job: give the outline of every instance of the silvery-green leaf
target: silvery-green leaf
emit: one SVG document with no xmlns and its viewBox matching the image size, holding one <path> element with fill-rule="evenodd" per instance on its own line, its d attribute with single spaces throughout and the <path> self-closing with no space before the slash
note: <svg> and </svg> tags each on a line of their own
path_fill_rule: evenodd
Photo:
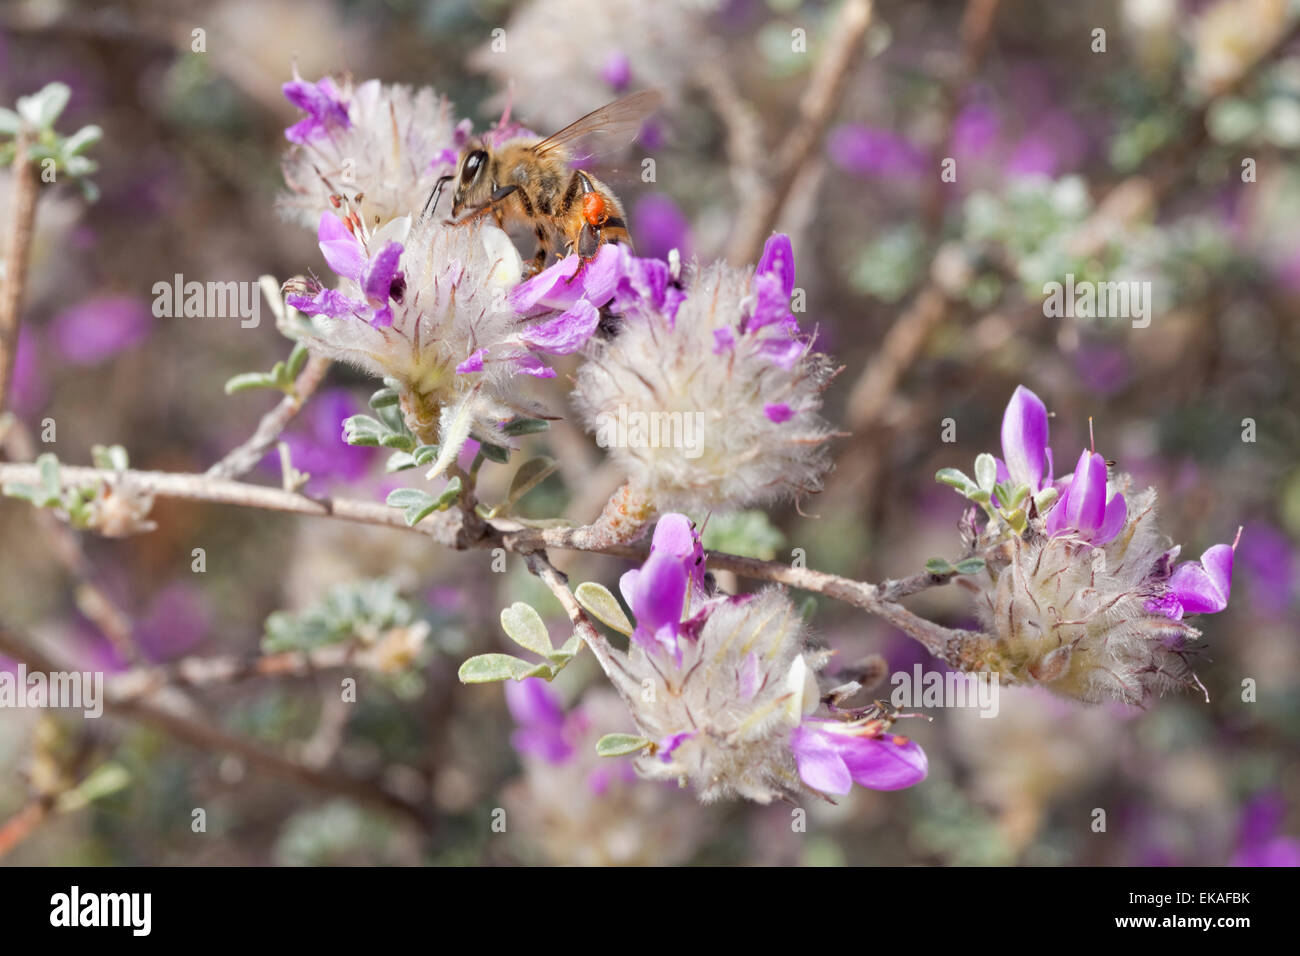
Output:
<svg viewBox="0 0 1300 956">
<path fill-rule="evenodd" d="M 21 119 L 17 113 L 7 108 L 0 108 L 0 135 L 11 136 L 16 136 L 20 129 L 21 125 Z"/>
<path fill-rule="evenodd" d="M 96 468 L 118 471 L 126 471 L 129 467 L 129 457 L 125 448 L 120 445 L 104 446 L 96 445 L 92 447 L 92 461 Z"/>
<path fill-rule="evenodd" d="M 397 391 L 392 388 L 386 387 L 373 393 L 369 400 L 369 404 L 372 409 L 379 409 L 385 407 L 396 405 L 399 403 L 399 396 Z"/>
<path fill-rule="evenodd" d="M 539 432 L 549 429 L 549 422 L 543 419 L 518 417 L 505 424 L 501 430 L 503 434 L 512 437 L 516 437 Z"/>
<path fill-rule="evenodd" d="M 935 557 L 928 560 L 925 565 L 926 571 L 932 574 L 940 575 L 951 573 L 953 569 L 952 565 L 944 559 Z"/>
<path fill-rule="evenodd" d="M 511 679 L 518 681 L 531 677 L 541 677 L 548 680 L 554 676 L 554 669 L 548 664 L 535 665 L 507 654 L 492 653 L 471 657 L 462 664 L 458 671 L 458 677 L 461 682 L 468 684 L 493 682 Z"/>
<path fill-rule="evenodd" d="M 594 582 L 583 582 L 574 591 L 575 598 L 582 607 L 605 625 L 625 635 L 632 635 L 633 626 L 614 595 L 604 586 Z"/>
<path fill-rule="evenodd" d="M 379 421 L 366 415 L 355 415 L 343 421 L 343 437 L 348 444 L 372 447 L 378 446 L 387 431 Z"/>
<path fill-rule="evenodd" d="M 975 460 L 975 477 L 979 488 L 985 491 L 992 492 L 997 482 L 997 466 L 995 458 L 987 453 L 981 453 Z"/>
<path fill-rule="evenodd" d="M 51 127 L 66 106 L 70 96 L 70 89 L 66 84 L 55 82 L 46 85 L 42 90 L 29 96 L 20 97 L 17 102 L 18 112 L 27 122 L 38 129 L 47 129 Z"/>
<path fill-rule="evenodd" d="M 643 750 L 653 742 L 643 736 L 621 733 L 603 735 L 597 743 L 596 750 L 599 757 L 616 757 L 630 755 Z"/>
<path fill-rule="evenodd" d="M 1033 496 L 1033 500 L 1039 514 L 1043 513 L 1051 507 L 1056 501 L 1059 496 L 1057 489 L 1053 487 L 1049 487 L 1039 492 Z"/>
<path fill-rule="evenodd" d="M 971 479 L 958 469 L 952 468 L 942 468 L 935 474 L 936 481 L 954 488 L 967 495 L 978 487 Z"/>
<path fill-rule="evenodd" d="M 439 448 L 437 445 L 419 445 L 412 453 L 416 465 L 424 465 L 435 459 L 438 454 Z"/>
<path fill-rule="evenodd" d="M 306 345 L 301 342 L 296 342 L 292 350 L 287 365 L 289 376 L 292 379 L 296 379 L 308 359 L 309 351 Z"/>
<path fill-rule="evenodd" d="M 501 464 L 507 463 L 509 459 L 510 450 L 502 446 L 487 442 L 480 442 L 480 453 L 488 460 Z"/>
<path fill-rule="evenodd" d="M 490 512 L 490 518 L 509 511 L 521 498 L 556 471 L 558 466 L 556 460 L 542 456 L 530 460 L 521 465 L 514 475 L 506 500 Z"/>
<path fill-rule="evenodd" d="M 415 467 L 418 463 L 412 454 L 402 451 L 395 451 L 387 460 L 385 467 L 386 473 L 393 473 Z"/>
<path fill-rule="evenodd" d="M 79 154 L 101 140 L 103 135 L 102 129 L 96 125 L 89 125 L 81 128 L 63 141 L 63 150 L 66 155 L 75 156 Z"/>
<path fill-rule="evenodd" d="M 978 557 L 971 557 L 958 562 L 955 566 L 957 573 L 964 575 L 977 573 L 985 568 L 985 559 Z"/>
<path fill-rule="evenodd" d="M 37 458 L 36 462 L 43 490 L 50 496 L 58 497 L 61 493 L 60 468 L 58 458 L 52 453 L 44 453 Z"/>
<path fill-rule="evenodd" d="M 406 433 L 388 432 L 380 437 L 380 446 L 409 452 L 413 451 L 417 444 L 416 440 L 413 435 Z"/>
<path fill-rule="evenodd" d="M 583 643 L 581 636 L 575 632 L 565 643 L 562 647 L 547 656 L 552 663 L 562 666 L 566 664 L 581 650 Z"/>
<path fill-rule="evenodd" d="M 521 602 L 516 602 L 500 612 L 500 621 L 502 628 L 509 637 L 521 646 L 541 656 L 550 655 L 554 650 L 545 625 L 537 611 L 528 604 Z"/>
<path fill-rule="evenodd" d="M 439 507 L 439 501 L 420 489 L 408 488 L 394 489 L 388 496 L 386 502 L 389 506 L 402 509 L 406 523 L 412 527 Z"/>
<path fill-rule="evenodd" d="M 99 766 L 74 788 L 59 795 L 55 804 L 57 812 L 66 813 L 81 809 L 94 801 L 116 793 L 127 787 L 131 781 L 131 775 L 121 764 L 110 762 Z"/>
</svg>

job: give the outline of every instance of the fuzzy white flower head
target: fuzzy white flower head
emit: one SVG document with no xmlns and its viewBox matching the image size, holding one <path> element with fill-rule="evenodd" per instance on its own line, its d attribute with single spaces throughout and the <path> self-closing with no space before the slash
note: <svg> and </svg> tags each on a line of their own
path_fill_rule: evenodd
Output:
<svg viewBox="0 0 1300 956">
<path fill-rule="evenodd" d="M 613 651 L 611 674 L 619 684 L 643 739 L 635 767 L 644 777 L 689 783 L 704 802 L 737 796 L 763 803 L 808 792 L 846 794 L 854 782 L 879 789 L 898 789 L 922 780 L 926 772 L 925 754 L 913 742 L 886 734 L 887 723 L 844 713 L 813 718 L 822 700 L 816 676 L 830 653 L 809 648 L 803 618 L 782 588 L 770 587 L 752 595 L 733 597 L 713 592 L 705 574 L 700 540 L 685 515 L 669 514 L 659 519 L 649 557 L 641 568 L 625 574 L 619 585 L 636 618 L 635 628 L 618 613 L 611 594 L 589 608 L 606 623 L 629 633 L 629 652 Z"/>
<path fill-rule="evenodd" d="M 470 65 L 493 76 L 502 89 L 511 89 L 516 111 L 545 134 L 559 130 L 586 113 L 632 89 L 659 89 L 673 100 L 692 71 L 700 51 L 699 39 L 705 35 L 704 18 L 719 5 L 717 0 L 658 0 L 652 4 L 639 0 L 536 0 L 517 9 L 504 28 L 470 56 Z"/>
<path fill-rule="evenodd" d="M 345 221 L 328 212 L 322 216 L 319 233 L 322 252 L 340 278 L 336 289 L 312 285 L 287 297 L 287 302 L 313 318 L 307 344 L 315 351 L 396 382 L 407 423 L 422 443 L 459 448 L 471 431 L 493 441 L 500 424 L 518 414 L 536 414 L 536 409 L 520 405 L 514 385 L 519 374 L 547 377 L 555 375 L 530 349 L 532 327 L 521 326 L 507 298 L 522 273 L 522 261 L 506 234 L 491 224 L 448 226 L 429 220 L 413 227 L 405 216 L 368 235 L 355 217 Z"/>
<path fill-rule="evenodd" d="M 626 473 L 629 485 L 657 511 L 697 512 L 749 507 L 818 492 L 831 460 L 824 445 L 832 432 L 820 415 L 821 394 L 835 373 L 826 357 L 812 351 L 789 308 L 795 270 L 788 238 L 771 237 L 756 272 L 718 264 L 693 270 L 682 287 L 666 263 L 633 257 L 621 247 L 606 247 L 584 273 L 586 296 L 597 305 L 608 305 L 621 316 L 615 335 L 590 339 L 576 383 L 574 402 L 598 442 Z M 571 268 L 562 263 L 516 290 L 512 298 L 527 314 L 555 283 L 548 273 Z"/>
<path fill-rule="evenodd" d="M 1210 547 L 1200 561 L 1174 565 L 1179 548 L 1169 549 L 1156 524 L 1156 491 L 1132 492 L 1128 475 L 1110 476 L 1104 456 L 1085 448 L 1072 475 L 1054 482 L 1046 406 L 1023 385 L 1015 392 L 1004 417 L 1002 436 L 1004 463 L 985 455 L 975 465 L 980 481 L 963 490 L 984 507 L 990 521 L 967 532 L 973 549 L 986 557 L 986 569 L 975 581 L 979 591 L 977 607 L 991 639 L 962 664 L 969 670 L 990 670 L 1013 682 L 1036 683 L 1062 695 L 1092 703 L 1114 698 L 1134 705 L 1178 687 L 1203 689 L 1187 659 L 1200 632 L 1182 619 L 1187 614 L 1219 612 L 1227 605 L 1235 544 Z M 957 473 L 941 474 L 941 480 L 958 486 L 970 481 Z"/>
<path fill-rule="evenodd" d="M 306 116 L 285 132 L 294 146 L 286 152 L 281 168 L 291 194 L 281 199 L 280 206 L 305 225 L 315 225 L 321 213 L 333 207 L 332 196 L 347 193 L 368 229 L 377 229 L 397 218 L 420 212 L 439 177 L 454 170 L 458 149 L 468 136 L 468 123 L 457 124 L 451 103 L 432 89 L 383 84 L 373 79 L 354 87 L 351 81 L 326 77 L 314 84 L 297 78 L 283 86 L 285 94 Z"/>
</svg>

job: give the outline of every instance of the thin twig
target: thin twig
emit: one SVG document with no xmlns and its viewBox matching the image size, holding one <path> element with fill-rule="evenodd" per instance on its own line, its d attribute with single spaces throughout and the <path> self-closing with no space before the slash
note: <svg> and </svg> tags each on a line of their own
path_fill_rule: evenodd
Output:
<svg viewBox="0 0 1300 956">
<path fill-rule="evenodd" d="M 217 478 L 240 478 L 252 471 L 275 443 L 285 428 L 299 412 L 324 379 L 331 363 L 329 359 L 312 354 L 294 384 L 294 394 L 285 396 L 275 407 L 264 415 L 250 438 L 227 454 L 207 470 L 207 476 Z"/>
<path fill-rule="evenodd" d="M 820 57 L 799 105 L 799 118 L 775 153 L 775 174 L 768 186 L 753 191 L 750 202 L 739 211 L 737 226 L 728 247 L 726 258 L 736 264 L 751 262 L 756 259 L 768 235 L 780 220 L 782 211 L 798 178 L 838 105 L 850 72 L 862 50 L 864 36 L 871 21 L 872 7 L 870 0 L 845 0 L 829 32 L 830 46 Z"/>
<path fill-rule="evenodd" d="M 138 487 L 159 497 L 229 504 L 291 513 L 312 515 L 409 530 L 424 534 L 453 549 L 504 547 L 523 555 L 549 548 L 583 551 L 640 560 L 648 553 L 645 545 L 607 543 L 588 528 L 534 530 L 507 520 L 495 522 L 477 521 L 469 527 L 461 510 L 433 513 L 410 530 L 397 510 L 382 505 L 337 498 L 310 498 L 286 491 L 200 475 L 139 471 L 114 472 L 82 467 L 62 467 L 59 474 L 64 487 L 83 487 L 120 477 L 136 482 Z M 712 551 L 707 557 L 711 566 L 757 580 L 768 581 L 819 593 L 886 618 L 926 645 L 931 652 L 950 660 L 958 644 L 978 645 L 983 635 L 946 629 L 917 617 L 895 603 L 896 599 L 948 580 L 944 577 L 920 575 L 897 582 L 874 585 L 811 569 Z M 0 484 L 38 482 L 35 465 L 0 464 Z"/>
<path fill-rule="evenodd" d="M 430 824 L 430 815 L 423 805 L 372 782 L 315 768 L 223 731 L 211 721 L 193 718 L 152 701 L 145 696 L 122 695 L 111 681 L 105 688 L 104 711 L 161 729 L 170 736 L 200 749 L 219 754 L 234 754 L 255 768 L 323 792 L 345 796 L 399 813 L 425 830 Z M 24 663 L 31 671 L 51 673 L 68 670 L 0 624 L 0 652 Z"/>
<path fill-rule="evenodd" d="M 15 361 L 20 321 L 20 313 L 30 254 L 39 185 L 34 165 L 29 161 L 28 152 L 32 135 L 24 122 L 16 138 L 12 183 L 10 215 L 4 242 L 4 272 L 0 289 L 0 414 L 4 411 Z"/>
</svg>

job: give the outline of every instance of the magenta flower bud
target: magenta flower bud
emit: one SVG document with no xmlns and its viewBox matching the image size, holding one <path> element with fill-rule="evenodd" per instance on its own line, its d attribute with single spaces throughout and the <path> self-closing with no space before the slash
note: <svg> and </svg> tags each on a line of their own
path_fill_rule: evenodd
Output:
<svg viewBox="0 0 1300 956">
<path fill-rule="evenodd" d="M 1065 480 L 1069 483 L 1047 518 L 1046 531 L 1051 536 L 1073 533 L 1095 545 L 1102 545 L 1115 538 L 1123 528 L 1127 515 L 1127 506 L 1123 495 L 1117 492 L 1108 501 L 1107 496 L 1108 468 L 1104 456 L 1084 449 L 1073 476 Z"/>
<path fill-rule="evenodd" d="M 1005 411 L 1001 431 L 1001 439 L 1006 476 L 1015 485 L 1028 484 L 1031 494 L 1036 493 L 1051 483 L 1052 469 L 1052 453 L 1048 445 L 1049 433 L 1047 407 L 1036 394 L 1022 385 L 1017 387 Z"/>
</svg>

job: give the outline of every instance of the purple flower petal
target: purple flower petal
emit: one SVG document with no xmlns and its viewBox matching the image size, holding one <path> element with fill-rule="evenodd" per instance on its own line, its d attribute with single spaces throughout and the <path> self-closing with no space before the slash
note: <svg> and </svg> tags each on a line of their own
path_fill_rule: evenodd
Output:
<svg viewBox="0 0 1300 956">
<path fill-rule="evenodd" d="M 318 228 L 318 244 L 327 263 L 337 275 L 356 280 L 360 277 L 365 265 L 365 255 L 361 244 L 338 217 L 327 211 L 322 213 Z"/>
<path fill-rule="evenodd" d="M 852 788 L 853 778 L 844 760 L 825 734 L 818 731 L 806 721 L 794 730 L 791 741 L 799 775 L 808 786 L 825 793 L 846 795 Z"/>
<path fill-rule="evenodd" d="M 389 242 L 377 253 L 371 257 L 361 276 L 361 284 L 366 297 L 371 301 L 378 304 L 387 303 L 392 296 L 394 283 L 400 281 L 400 271 L 398 267 L 404 250 L 402 244 L 395 242 Z"/>
<path fill-rule="evenodd" d="M 765 414 L 773 423 L 784 423 L 793 417 L 794 413 L 788 404 L 784 403 L 765 404 L 764 409 Z"/>
<path fill-rule="evenodd" d="M 579 299 L 565 312 L 553 319 L 527 328 L 519 336 L 520 341 L 529 348 L 560 355 L 572 354 L 580 349 L 596 330 L 600 320 L 600 311 L 586 299 Z"/>
<path fill-rule="evenodd" d="M 468 358 L 456 366 L 455 371 L 459 374 L 474 373 L 483 371 L 484 367 L 484 359 L 488 353 L 488 348 L 481 348 L 472 353 Z"/>
<path fill-rule="evenodd" d="M 920 746 L 910 739 L 886 734 L 877 737 L 860 738 L 854 747 L 844 750 L 843 757 L 855 783 L 871 789 L 889 791 L 909 787 L 925 779 L 928 773 L 928 759 Z"/>
<path fill-rule="evenodd" d="M 789 301 L 795 286 L 795 270 L 793 249 L 788 235 L 777 233 L 767 239 L 755 273 L 756 277 L 767 276 L 775 276 L 785 301 Z"/>
<path fill-rule="evenodd" d="M 1208 549 L 1203 555 L 1200 562 L 1184 562 L 1175 569 L 1168 582 L 1171 591 L 1178 601 L 1183 613 L 1195 614 L 1216 613 L 1226 608 L 1230 596 L 1234 551 L 1233 545 L 1219 544 Z"/>
<path fill-rule="evenodd" d="M 1036 394 L 1021 385 L 1017 387 L 1005 411 L 1002 424 L 1001 441 L 1009 479 L 1016 484 L 1028 484 L 1032 494 L 1042 490 L 1049 435 L 1048 416 L 1046 407 Z"/>
</svg>

